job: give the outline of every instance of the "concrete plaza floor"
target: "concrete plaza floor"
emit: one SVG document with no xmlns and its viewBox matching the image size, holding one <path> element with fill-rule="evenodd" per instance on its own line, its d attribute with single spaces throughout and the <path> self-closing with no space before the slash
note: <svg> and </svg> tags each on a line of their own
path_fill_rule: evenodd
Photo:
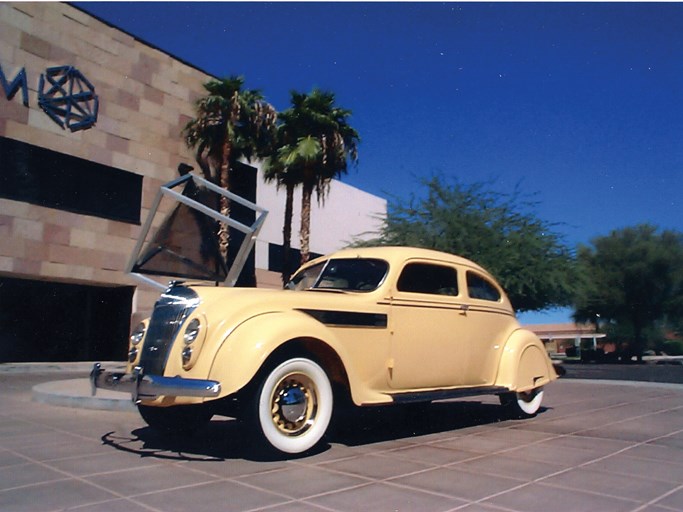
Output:
<svg viewBox="0 0 683 512">
<path fill-rule="evenodd" d="M 628 511 L 667 512 L 683 510 L 683 385 L 561 380 L 547 387 L 544 410 L 533 420 L 504 420 L 495 397 L 432 404 L 426 411 L 392 408 L 362 410 L 345 418 L 326 443 L 317 452 L 293 459 L 264 460 L 243 441 L 241 426 L 232 420 L 216 418 L 193 439 L 169 441 L 150 431 L 135 412 L 95 410 L 55 406 L 32 400 L 32 389 L 37 383 L 82 376 L 80 374 L 0 373 L 0 512 L 65 510 L 94 511 L 354 511 L 504 511 L 511 512 Z"/>
</svg>

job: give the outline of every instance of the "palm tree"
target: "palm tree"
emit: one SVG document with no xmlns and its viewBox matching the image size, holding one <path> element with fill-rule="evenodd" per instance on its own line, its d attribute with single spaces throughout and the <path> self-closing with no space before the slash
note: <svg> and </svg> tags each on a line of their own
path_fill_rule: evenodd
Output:
<svg viewBox="0 0 683 512">
<path fill-rule="evenodd" d="M 271 149 L 275 134 L 277 114 L 274 108 L 265 101 L 259 90 L 243 90 L 244 78 L 239 75 L 221 79 L 213 79 L 203 84 L 207 94 L 196 102 L 196 118 L 189 121 L 183 129 L 186 144 L 195 151 L 195 157 L 205 178 L 230 191 L 230 171 L 238 160 L 244 158 L 248 161 L 255 157 L 264 156 Z M 229 238 L 228 225 L 220 223 L 218 235 L 221 255 L 227 262 Z M 230 209 L 228 198 L 220 197 L 220 213 L 228 216 Z"/>
<path fill-rule="evenodd" d="M 279 147 L 276 157 L 279 161 L 280 172 L 290 173 L 289 180 L 296 185 L 300 183 L 303 189 L 302 196 L 300 237 L 301 243 L 301 264 L 307 262 L 310 257 L 310 220 L 312 195 L 315 190 L 319 202 L 323 201 L 328 191 L 331 180 L 347 172 L 348 161 L 356 163 L 358 159 L 357 146 L 360 140 L 357 132 L 347 123 L 352 111 L 335 106 L 335 95 L 331 92 L 315 89 L 308 94 L 291 91 L 291 107 L 280 114 Z M 286 211 L 285 230 L 288 222 Z M 291 216 L 288 223 L 291 227 Z"/>
<path fill-rule="evenodd" d="M 263 171 L 266 182 L 276 181 L 278 188 L 284 187 L 286 191 L 285 208 L 283 227 L 282 284 L 287 284 L 291 276 L 291 270 L 290 255 L 294 189 L 302 183 L 303 168 L 307 163 L 314 161 L 319 151 L 319 145 L 316 140 L 310 137 L 302 139 L 291 144 L 286 144 L 287 136 L 286 125 L 280 125 L 278 132 L 278 149 L 264 161 Z"/>
</svg>

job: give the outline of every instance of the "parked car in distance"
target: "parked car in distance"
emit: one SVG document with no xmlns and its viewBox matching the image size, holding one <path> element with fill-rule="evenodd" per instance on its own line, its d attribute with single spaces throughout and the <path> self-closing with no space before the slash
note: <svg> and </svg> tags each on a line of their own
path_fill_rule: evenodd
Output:
<svg viewBox="0 0 683 512">
<path fill-rule="evenodd" d="M 130 391 L 144 420 L 152 427 L 165 431 L 190 432 L 210 420 L 214 414 L 236 416 L 253 424 L 253 431 L 263 445 L 285 453 L 301 453 L 315 446 L 326 433 L 336 403 L 349 402 L 358 406 L 401 404 L 488 394 L 498 395 L 503 406 L 517 416 L 535 416 L 541 405 L 544 387 L 558 377 L 540 339 L 519 325 L 507 296 L 491 275 L 477 264 L 457 256 L 429 250 L 405 247 L 352 248 L 313 260 L 298 270 L 284 290 L 232 288 L 173 282 L 159 298 L 151 317 L 136 327 L 131 335 L 128 367 L 125 373 L 108 372 L 97 364 L 90 375 L 94 388 Z"/>
</svg>

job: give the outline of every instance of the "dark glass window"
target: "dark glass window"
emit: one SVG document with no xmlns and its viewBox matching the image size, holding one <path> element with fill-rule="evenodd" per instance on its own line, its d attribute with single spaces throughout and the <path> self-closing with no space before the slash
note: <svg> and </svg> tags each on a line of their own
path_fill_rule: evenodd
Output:
<svg viewBox="0 0 683 512">
<path fill-rule="evenodd" d="M 142 176 L 126 171 L 86 160 L 4 137 L 0 137 L 0 197 L 67 211 L 135 224 L 140 224 L 141 197 L 142 193 Z"/>
<path fill-rule="evenodd" d="M 268 269 L 270 271 L 281 273 L 284 271 L 284 249 L 282 245 L 278 244 L 269 243 L 268 250 L 269 260 Z M 289 248 L 289 268 L 288 270 L 290 275 L 297 271 L 301 265 L 300 266 L 301 255 L 298 249 Z M 309 261 L 322 256 L 322 254 L 311 252 L 310 254 Z"/>
<path fill-rule="evenodd" d="M 0 277 L 0 362 L 57 361 L 121 361 L 126 358 L 134 287 L 102 287 Z"/>
<path fill-rule="evenodd" d="M 458 295 L 457 273 L 454 268 L 445 266 L 422 263 L 409 263 L 403 270 L 397 284 L 398 291 L 417 293 L 454 296 Z"/>
<path fill-rule="evenodd" d="M 501 299 L 500 291 L 487 279 L 469 270 L 466 275 L 468 289 L 468 293 L 471 298 L 497 302 Z"/>
</svg>

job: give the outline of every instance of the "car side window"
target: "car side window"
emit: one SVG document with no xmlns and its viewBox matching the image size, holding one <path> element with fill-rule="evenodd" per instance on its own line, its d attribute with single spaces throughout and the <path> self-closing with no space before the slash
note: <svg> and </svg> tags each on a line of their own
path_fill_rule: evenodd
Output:
<svg viewBox="0 0 683 512">
<path fill-rule="evenodd" d="M 497 302 L 501 299 L 500 291 L 487 279 L 473 272 L 467 271 L 466 276 L 468 289 L 468 293 L 471 298 Z"/>
<path fill-rule="evenodd" d="M 445 266 L 423 263 L 409 263 L 404 268 L 399 278 L 397 285 L 398 291 L 438 295 L 454 296 L 458 295 L 457 273 L 454 268 Z"/>
</svg>

